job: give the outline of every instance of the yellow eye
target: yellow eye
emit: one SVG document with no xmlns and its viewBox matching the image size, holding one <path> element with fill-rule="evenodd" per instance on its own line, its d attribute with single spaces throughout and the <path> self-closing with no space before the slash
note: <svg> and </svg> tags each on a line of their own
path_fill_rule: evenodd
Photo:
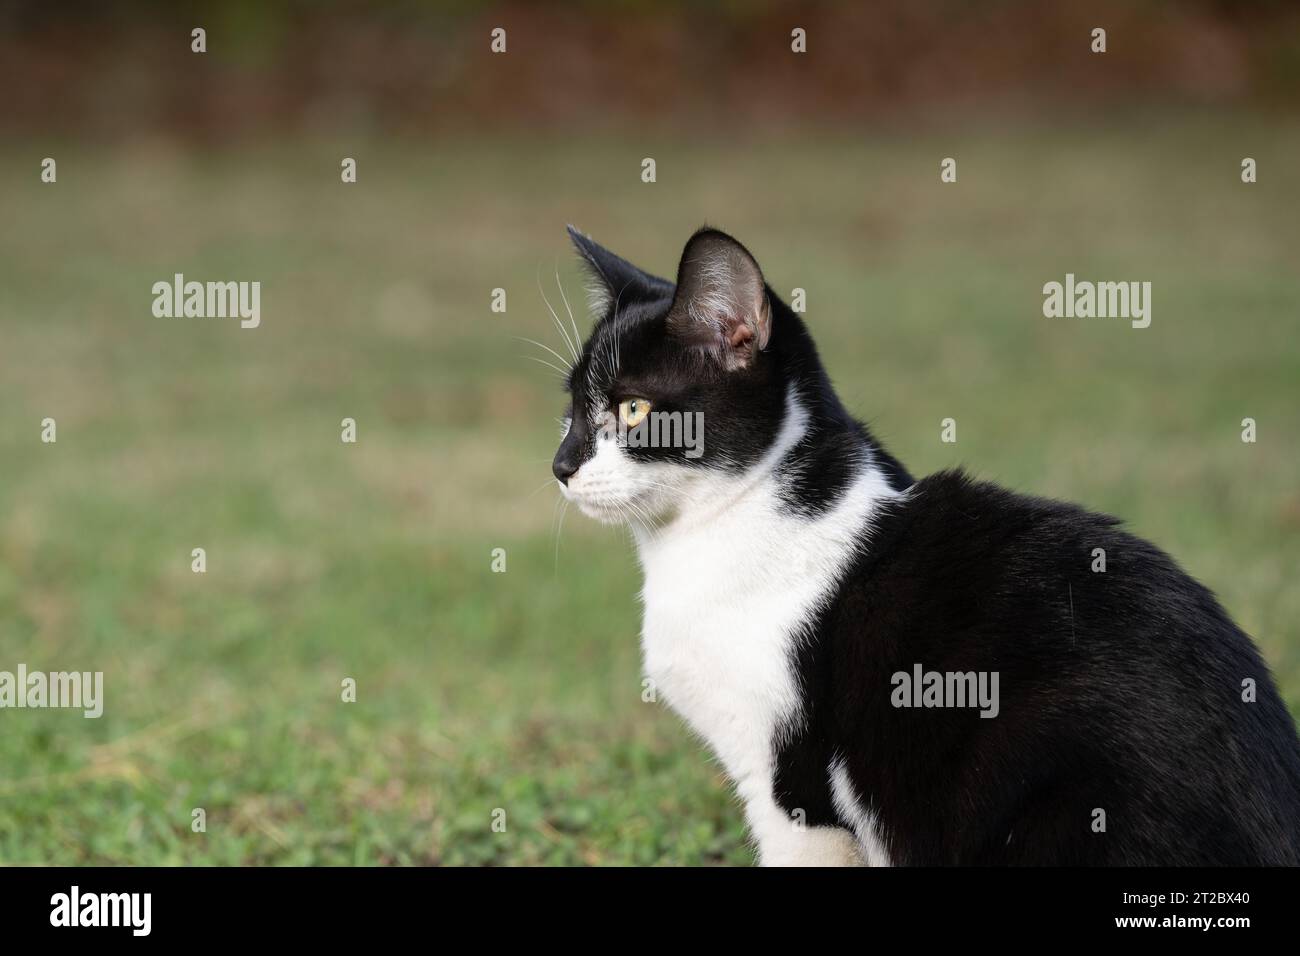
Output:
<svg viewBox="0 0 1300 956">
<path fill-rule="evenodd" d="M 648 400 L 641 398 L 630 398 L 619 403 L 619 417 L 627 427 L 633 428 L 643 421 L 650 410 L 651 404 Z"/>
</svg>

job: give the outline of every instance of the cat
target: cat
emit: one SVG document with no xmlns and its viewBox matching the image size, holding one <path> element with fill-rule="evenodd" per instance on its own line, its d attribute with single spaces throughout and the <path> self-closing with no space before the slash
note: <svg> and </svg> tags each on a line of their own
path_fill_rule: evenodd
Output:
<svg viewBox="0 0 1300 956">
<path fill-rule="evenodd" d="M 642 644 L 645 672 L 663 699 L 713 751 L 735 787 L 761 865 L 1300 865 L 1300 740 L 1263 660 L 1211 594 L 1155 546 L 1122 530 L 1116 519 L 976 481 L 958 469 L 916 480 L 838 400 L 804 321 L 772 292 L 749 250 L 721 231 L 704 227 L 687 241 L 673 282 L 647 274 L 571 227 L 569 233 L 591 277 L 597 321 L 566 381 L 570 402 L 552 470 L 564 496 L 595 520 L 630 525 L 644 575 Z M 704 437 L 693 458 L 673 446 L 674 428 L 654 426 L 699 414 Z"/>
</svg>

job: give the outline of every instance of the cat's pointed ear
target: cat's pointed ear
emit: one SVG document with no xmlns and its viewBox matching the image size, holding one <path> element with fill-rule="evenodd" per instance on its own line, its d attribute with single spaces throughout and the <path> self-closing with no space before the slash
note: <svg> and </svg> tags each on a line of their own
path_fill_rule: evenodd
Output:
<svg viewBox="0 0 1300 956">
<path fill-rule="evenodd" d="M 567 225 L 567 231 L 575 247 L 591 272 L 593 284 L 590 288 L 592 311 L 598 315 L 605 313 L 611 304 L 667 298 L 672 292 L 672 285 L 665 280 L 647 273 L 606 249 L 571 225 Z"/>
<path fill-rule="evenodd" d="M 678 271 L 676 294 L 667 317 L 670 330 L 684 340 L 711 353 L 729 370 L 747 367 L 767 344 L 771 335 L 771 310 L 762 273 L 752 255 L 735 239 L 717 230 L 706 228 L 695 233 L 685 246 Z"/>
</svg>

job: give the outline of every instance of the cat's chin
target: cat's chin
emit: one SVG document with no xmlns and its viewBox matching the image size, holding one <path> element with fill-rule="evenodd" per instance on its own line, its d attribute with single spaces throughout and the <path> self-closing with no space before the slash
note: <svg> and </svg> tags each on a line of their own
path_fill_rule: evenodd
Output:
<svg viewBox="0 0 1300 956">
<path fill-rule="evenodd" d="M 586 516 L 606 525 L 621 525 L 630 523 L 634 512 L 628 507 L 615 504 L 586 501 L 579 499 L 571 498 L 577 505 L 580 511 Z"/>
<path fill-rule="evenodd" d="M 563 494 L 566 499 L 573 504 L 587 517 L 607 525 L 622 525 L 656 523 L 659 519 L 659 509 L 643 498 L 634 500 L 613 500 L 601 497 L 588 497 L 565 490 Z"/>
</svg>

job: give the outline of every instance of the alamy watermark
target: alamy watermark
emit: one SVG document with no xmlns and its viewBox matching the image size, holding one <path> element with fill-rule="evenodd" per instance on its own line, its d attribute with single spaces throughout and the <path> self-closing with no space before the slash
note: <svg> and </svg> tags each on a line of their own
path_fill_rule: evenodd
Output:
<svg viewBox="0 0 1300 956">
<path fill-rule="evenodd" d="M 171 282 L 164 280 L 155 282 L 152 287 L 154 298 L 152 313 L 156 317 L 240 318 L 240 328 L 257 328 L 260 324 L 260 281 L 210 281 L 206 282 L 186 281 L 182 273 L 176 273 Z"/>
<path fill-rule="evenodd" d="M 81 891 L 80 886 L 73 884 L 68 893 L 56 893 L 50 897 L 51 910 L 49 921 L 52 927 L 116 927 L 129 928 L 136 937 L 148 936 L 151 932 L 152 893 L 146 892 L 98 893 Z"/>
<path fill-rule="evenodd" d="M 891 678 L 891 704 L 896 708 L 979 708 L 981 718 L 995 718 L 999 712 L 999 671 L 942 672 L 925 671 L 919 663 L 914 665 L 912 672 L 903 671 L 895 672 Z"/>
<path fill-rule="evenodd" d="M 0 708 L 75 708 L 82 709 L 85 718 L 99 718 L 103 712 L 103 672 L 29 672 L 25 664 L 19 664 L 16 672 L 0 671 Z"/>
<path fill-rule="evenodd" d="M 1065 282 L 1050 281 L 1043 286 L 1043 316 L 1050 318 L 1086 318 L 1097 317 L 1129 318 L 1133 328 L 1147 328 L 1151 323 L 1151 281 L 1093 282 L 1076 280 L 1073 273 L 1066 273 Z"/>
<path fill-rule="evenodd" d="M 621 447 L 636 448 L 679 448 L 684 450 L 684 457 L 694 460 L 702 456 L 704 448 L 704 412 L 657 411 L 651 410 L 637 425 L 630 427 L 616 413 L 606 413 L 600 427 L 601 435 L 613 437 Z"/>
</svg>

